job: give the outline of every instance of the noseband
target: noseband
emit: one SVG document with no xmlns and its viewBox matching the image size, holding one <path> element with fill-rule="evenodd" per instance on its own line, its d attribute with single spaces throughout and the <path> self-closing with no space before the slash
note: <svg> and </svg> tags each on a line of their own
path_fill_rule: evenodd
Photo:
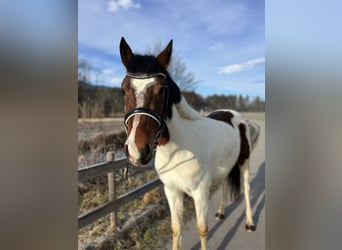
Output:
<svg viewBox="0 0 342 250">
<path fill-rule="evenodd" d="M 126 130 L 127 133 L 128 129 L 128 121 L 133 117 L 136 115 L 143 115 L 147 116 L 151 118 L 157 122 L 159 127 L 155 137 L 154 147 L 156 147 L 158 143 L 158 141 L 161 135 L 164 130 L 167 117 L 167 108 L 169 95 L 167 86 L 165 89 L 164 96 L 164 104 L 163 109 L 162 116 L 161 116 L 157 113 L 151 109 L 146 108 L 142 107 L 138 107 L 131 110 L 125 115 L 124 123 Z M 128 71 L 127 76 L 128 76 L 132 78 L 139 79 L 145 79 L 157 76 L 162 77 L 166 79 L 166 75 L 162 73 L 146 74 L 137 74 L 129 73 Z"/>
</svg>

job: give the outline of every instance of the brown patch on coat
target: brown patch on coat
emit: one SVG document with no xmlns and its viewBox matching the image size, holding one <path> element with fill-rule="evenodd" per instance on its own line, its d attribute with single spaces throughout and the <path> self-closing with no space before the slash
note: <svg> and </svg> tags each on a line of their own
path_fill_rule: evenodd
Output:
<svg viewBox="0 0 342 250">
<path fill-rule="evenodd" d="M 227 177 L 228 184 L 230 188 L 230 192 L 231 198 L 233 201 L 237 201 L 239 199 L 241 186 L 241 178 L 240 167 L 244 165 L 245 160 L 249 158 L 250 154 L 250 149 L 247 136 L 246 135 L 246 125 L 241 123 L 238 127 L 239 128 L 240 140 L 240 150 L 238 158 L 234 166 L 229 173 Z"/>
<path fill-rule="evenodd" d="M 234 116 L 231 112 L 227 111 L 215 111 L 211 113 L 207 115 L 207 117 L 212 119 L 222 121 L 227 123 L 233 127 L 234 127 L 231 120 Z"/>
<path fill-rule="evenodd" d="M 158 142 L 158 145 L 164 145 L 168 143 L 169 141 L 169 132 L 167 126 L 165 125 L 164 129 L 160 138 Z"/>
<path fill-rule="evenodd" d="M 236 164 L 240 166 L 241 166 L 244 164 L 245 160 L 249 158 L 250 154 L 250 149 L 248 141 L 246 134 L 246 128 L 245 124 L 239 124 L 240 139 L 241 139 L 240 147 L 240 151 L 238 159 Z"/>
</svg>

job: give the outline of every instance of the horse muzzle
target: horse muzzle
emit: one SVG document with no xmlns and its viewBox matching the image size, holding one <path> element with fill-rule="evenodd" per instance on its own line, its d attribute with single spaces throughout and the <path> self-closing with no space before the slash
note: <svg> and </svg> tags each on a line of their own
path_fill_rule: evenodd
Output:
<svg viewBox="0 0 342 250">
<path fill-rule="evenodd" d="M 126 155 L 127 157 L 134 166 L 138 166 L 145 165 L 149 163 L 153 157 L 153 146 L 150 144 L 146 144 L 142 150 L 140 152 L 135 146 L 135 145 L 126 144 L 125 151 L 126 151 Z"/>
</svg>

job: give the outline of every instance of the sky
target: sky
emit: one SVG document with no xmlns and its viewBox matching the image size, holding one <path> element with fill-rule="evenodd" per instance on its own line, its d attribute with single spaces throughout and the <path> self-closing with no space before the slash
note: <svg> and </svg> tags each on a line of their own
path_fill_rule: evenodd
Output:
<svg viewBox="0 0 342 250">
<path fill-rule="evenodd" d="M 227 0 L 175 0 L 169 1 L 155 0 L 78 0 L 78 57 L 87 61 L 100 73 L 96 84 L 114 87 L 119 87 L 126 71 L 121 62 L 119 50 L 120 38 L 124 37 L 134 53 L 145 54 L 161 44 L 163 49 L 172 38 L 173 40 L 173 53 L 185 63 L 187 71 L 193 74 L 197 83 L 195 91 L 204 96 L 216 94 L 221 95 L 238 94 L 265 99 L 265 8 L 263 0 L 241 0 L 237 1 Z"/>
</svg>

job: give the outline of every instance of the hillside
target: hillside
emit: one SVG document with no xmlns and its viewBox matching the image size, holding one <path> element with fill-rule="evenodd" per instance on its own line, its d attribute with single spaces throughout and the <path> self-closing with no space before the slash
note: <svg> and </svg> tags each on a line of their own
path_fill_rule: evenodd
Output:
<svg viewBox="0 0 342 250">
<path fill-rule="evenodd" d="M 115 117 L 123 116 L 123 95 L 121 89 L 116 87 L 97 86 L 82 81 L 78 81 L 78 118 L 92 118 Z M 209 111 L 214 109 L 227 108 L 234 109 L 241 112 L 265 112 L 265 102 L 258 97 L 254 98 L 250 98 L 249 96 L 235 95 L 213 95 L 206 97 L 200 95 L 193 91 L 183 91 L 183 94 L 186 98 L 189 104 L 197 110 Z"/>
</svg>

